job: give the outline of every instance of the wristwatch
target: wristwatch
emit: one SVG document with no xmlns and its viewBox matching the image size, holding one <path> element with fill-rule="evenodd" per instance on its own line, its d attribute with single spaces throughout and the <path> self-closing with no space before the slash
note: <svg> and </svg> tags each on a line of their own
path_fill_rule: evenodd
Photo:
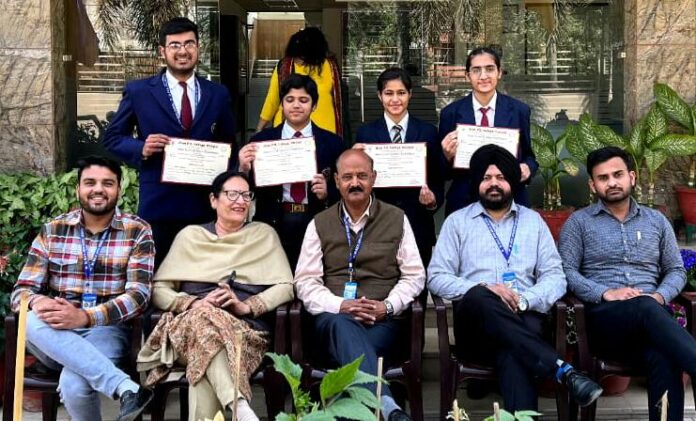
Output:
<svg viewBox="0 0 696 421">
<path fill-rule="evenodd" d="M 519 295 L 518 304 L 518 308 L 519 312 L 526 312 L 529 306 L 528 300 L 523 296 L 521 295 Z"/>
<path fill-rule="evenodd" d="M 389 301 L 385 299 L 383 302 L 386 308 L 386 314 L 387 318 L 392 318 L 394 314 L 394 310 L 393 306 Z"/>
</svg>

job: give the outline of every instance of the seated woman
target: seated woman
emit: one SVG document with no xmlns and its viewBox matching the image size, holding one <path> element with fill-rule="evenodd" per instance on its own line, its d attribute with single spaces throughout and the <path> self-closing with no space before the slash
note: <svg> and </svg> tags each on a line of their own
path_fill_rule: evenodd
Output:
<svg viewBox="0 0 696 421">
<path fill-rule="evenodd" d="M 210 201 L 217 214 L 216 221 L 200 226 L 188 226 L 177 235 L 168 254 L 154 277 L 153 303 L 156 308 L 166 311 L 138 356 L 138 370 L 149 370 L 146 386 L 151 386 L 166 377 L 174 362 L 186 365 L 186 377 L 189 383 L 189 420 L 212 419 L 218 411 L 233 406 L 235 384 L 239 391 L 236 420 L 259 420 L 249 406 L 251 395 L 249 379 L 260 363 L 269 343 L 270 322 L 261 317 L 293 298 L 292 272 L 274 229 L 264 223 L 248 222 L 250 205 L 254 195 L 245 174 L 228 171 L 217 176 L 212 185 Z M 242 352 L 240 378 L 234 380 L 237 341 L 239 337 Z"/>
</svg>

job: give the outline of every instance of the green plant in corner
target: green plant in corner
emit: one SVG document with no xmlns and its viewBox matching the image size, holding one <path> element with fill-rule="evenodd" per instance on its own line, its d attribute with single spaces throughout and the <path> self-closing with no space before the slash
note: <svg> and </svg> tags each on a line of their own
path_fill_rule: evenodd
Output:
<svg viewBox="0 0 696 421">
<path fill-rule="evenodd" d="M 562 201 L 560 185 L 560 177 L 564 175 L 569 175 L 574 176 L 578 174 L 579 170 L 578 162 L 572 157 L 561 158 L 561 154 L 564 148 L 569 132 L 573 132 L 578 129 L 573 125 L 568 125 L 563 133 L 555 140 L 550 132 L 545 128 L 535 124 L 531 124 L 531 134 L 532 148 L 539 166 L 538 173 L 544 178 L 544 199 L 543 208 L 546 210 L 555 210 L 562 207 Z"/>
<path fill-rule="evenodd" d="M 499 413 L 499 421 L 534 421 L 533 417 L 543 415 L 540 413 L 535 411 L 527 410 L 521 411 L 517 411 L 513 414 L 501 409 Z M 482 421 L 496 421 L 495 416 L 491 415 Z"/>
<path fill-rule="evenodd" d="M 284 376 L 291 389 L 296 413 L 292 414 L 282 413 L 276 417 L 276 421 L 332 421 L 338 418 L 357 420 L 371 420 L 375 418 L 374 410 L 379 407 L 379 402 L 373 393 L 361 385 L 380 381 L 377 377 L 360 371 L 359 367 L 364 357 L 362 356 L 350 363 L 335 370 L 330 370 L 322 380 L 320 384 L 320 396 L 321 402 L 314 402 L 308 392 L 300 388 L 300 381 L 302 373 L 301 367 L 293 362 L 287 355 L 281 355 L 273 353 L 266 353 L 273 361 L 275 370 Z"/>
<path fill-rule="evenodd" d="M 667 85 L 662 83 L 656 83 L 654 87 L 654 93 L 656 101 L 660 108 L 667 117 L 687 131 L 687 135 L 681 134 L 671 138 L 671 142 L 683 142 L 693 144 L 696 140 L 692 140 L 696 135 L 696 104 L 689 106 L 687 102 L 683 99 L 671 88 Z M 696 186 L 696 155 L 696 149 L 691 154 L 691 161 L 687 185 L 692 188 Z"/>
</svg>

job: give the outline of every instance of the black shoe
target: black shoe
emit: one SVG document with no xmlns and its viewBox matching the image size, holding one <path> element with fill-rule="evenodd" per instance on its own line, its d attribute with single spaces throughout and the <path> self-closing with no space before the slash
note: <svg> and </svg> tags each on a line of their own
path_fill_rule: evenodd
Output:
<svg viewBox="0 0 696 421">
<path fill-rule="evenodd" d="M 571 396 L 578 404 L 581 407 L 585 407 L 590 405 L 602 395 L 603 389 L 595 382 L 585 375 L 571 368 L 564 376 L 564 383 L 568 389 Z"/>
<path fill-rule="evenodd" d="M 388 421 L 411 421 L 411 417 L 402 410 L 400 409 L 396 409 L 391 412 L 388 418 Z"/>
<path fill-rule="evenodd" d="M 119 414 L 116 421 L 132 421 L 141 413 L 153 397 L 153 393 L 151 390 L 141 386 L 137 393 L 134 393 L 130 391 L 126 391 L 120 398 L 121 405 Z"/>
</svg>

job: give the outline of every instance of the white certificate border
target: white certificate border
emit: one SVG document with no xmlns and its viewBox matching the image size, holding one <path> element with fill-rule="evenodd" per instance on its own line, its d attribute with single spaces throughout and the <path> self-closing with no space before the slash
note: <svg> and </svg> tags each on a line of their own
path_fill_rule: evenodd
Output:
<svg viewBox="0 0 696 421">
<path fill-rule="evenodd" d="M 519 128 L 505 127 L 499 127 L 487 127 L 490 128 L 513 131 L 517 132 L 518 136 L 517 147 L 517 152 L 514 157 L 519 160 L 521 145 L 521 140 L 520 142 L 521 135 L 521 131 Z M 469 170 L 471 166 L 467 167 L 454 166 L 454 163 L 457 159 L 453 159 L 452 164 L 453 169 L 465 170 Z M 482 127 L 474 124 L 459 123 L 455 126 L 458 128 L 459 126 Z M 478 147 L 484 146 L 486 144 L 483 144 Z"/>
<path fill-rule="evenodd" d="M 420 144 L 425 146 L 425 151 L 426 153 L 424 157 L 425 177 L 425 185 L 428 185 L 428 159 L 427 155 L 428 151 L 427 148 L 428 142 L 406 142 L 402 144 L 415 145 Z M 421 188 L 422 186 L 403 185 L 405 186 L 374 186 L 375 189 L 385 189 L 406 188 L 413 189 L 417 188 Z M 359 142 L 368 145 L 394 145 L 394 143 L 386 142 Z M 379 173 L 378 171 L 377 177 L 379 177 Z"/>
<path fill-rule="evenodd" d="M 281 139 L 257 140 L 248 143 L 257 143 L 257 144 L 270 142 L 287 141 L 295 140 L 312 139 L 315 143 L 314 163 L 315 167 L 315 174 L 319 174 L 318 169 L 317 152 L 318 150 L 317 145 L 317 141 L 315 136 L 307 136 L 299 138 Z M 313 178 L 306 180 L 299 180 L 291 182 L 282 183 L 274 184 L 266 184 L 260 185 L 256 183 L 256 179 L 257 175 L 256 171 L 252 164 L 253 171 L 254 175 L 254 187 L 262 188 L 269 187 L 282 186 L 286 184 L 289 184 L 305 182 L 311 182 Z M 327 179 L 327 187 L 329 181 Z"/>
<path fill-rule="evenodd" d="M 167 155 L 166 149 L 161 153 L 163 154 L 162 163 L 162 169 L 160 173 L 160 183 L 163 184 L 175 186 L 175 185 L 190 186 L 211 187 L 213 179 L 210 184 L 192 183 L 181 182 L 171 181 L 165 181 L 163 175 L 164 177 L 165 163 Z M 234 147 L 232 143 L 228 143 L 224 141 L 206 141 L 195 139 L 191 139 L 179 137 L 168 137 L 172 140 L 183 140 L 189 142 L 203 143 L 214 144 L 223 144 L 228 146 L 230 154 L 228 155 L 227 160 L 228 162 L 226 171 L 230 170 L 229 162 L 230 158 L 234 152 Z"/>
</svg>

